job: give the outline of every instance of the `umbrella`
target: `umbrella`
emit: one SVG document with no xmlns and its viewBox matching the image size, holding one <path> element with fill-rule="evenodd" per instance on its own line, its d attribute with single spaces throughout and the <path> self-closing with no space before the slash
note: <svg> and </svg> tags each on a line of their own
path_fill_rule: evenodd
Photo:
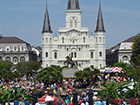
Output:
<svg viewBox="0 0 140 105">
<path fill-rule="evenodd" d="M 51 96 L 47 94 L 47 95 L 44 96 L 39 99 L 38 101 L 46 101 L 44 102 L 54 101 L 58 100 L 58 98 L 53 96 Z"/>
<path fill-rule="evenodd" d="M 113 73 L 114 72 L 119 72 L 120 73 L 122 69 L 121 67 L 116 67 L 118 66 L 112 68 Z"/>
<path fill-rule="evenodd" d="M 50 96 L 47 95 L 45 99 L 46 102 L 53 101 L 55 100 Z"/>
</svg>

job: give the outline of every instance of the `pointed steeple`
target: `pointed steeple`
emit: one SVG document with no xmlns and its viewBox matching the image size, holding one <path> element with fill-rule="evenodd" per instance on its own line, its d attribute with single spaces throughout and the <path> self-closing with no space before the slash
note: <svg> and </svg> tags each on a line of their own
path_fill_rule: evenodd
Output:
<svg viewBox="0 0 140 105">
<path fill-rule="evenodd" d="M 52 33 L 50 22 L 48 10 L 47 4 L 47 0 L 46 3 L 46 10 L 44 19 L 44 23 L 42 33 L 48 32 Z"/>
<path fill-rule="evenodd" d="M 67 10 L 75 10 L 80 9 L 79 4 L 79 0 L 68 0 L 68 6 Z"/>
<path fill-rule="evenodd" d="M 95 32 L 105 32 L 103 20 L 101 6 L 101 2 L 100 2 L 98 14 L 97 24 Z"/>
</svg>

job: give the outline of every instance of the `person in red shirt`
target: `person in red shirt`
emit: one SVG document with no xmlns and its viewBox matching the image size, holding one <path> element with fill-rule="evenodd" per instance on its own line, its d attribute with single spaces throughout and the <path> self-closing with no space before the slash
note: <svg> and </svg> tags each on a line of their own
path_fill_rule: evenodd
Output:
<svg viewBox="0 0 140 105">
<path fill-rule="evenodd" d="M 53 104 L 56 105 L 59 103 L 56 101 L 55 100 Z"/>
<path fill-rule="evenodd" d="M 72 101 L 71 101 L 67 104 L 69 105 L 73 105 Z"/>
</svg>

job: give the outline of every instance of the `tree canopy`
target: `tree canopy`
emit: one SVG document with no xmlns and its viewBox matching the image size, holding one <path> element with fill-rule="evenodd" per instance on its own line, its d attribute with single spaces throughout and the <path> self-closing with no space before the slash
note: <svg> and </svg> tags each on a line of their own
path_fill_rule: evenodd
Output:
<svg viewBox="0 0 140 105">
<path fill-rule="evenodd" d="M 131 60 L 132 64 L 137 65 L 139 65 L 140 67 L 140 33 L 136 35 L 134 41 L 133 45 L 132 46 L 132 53 Z"/>
<path fill-rule="evenodd" d="M 42 67 L 41 66 L 38 62 L 31 61 L 33 62 L 21 62 L 16 65 L 16 67 L 17 71 L 23 75 L 29 76 L 27 75 L 31 74 L 31 75 Z"/>
<path fill-rule="evenodd" d="M 37 80 L 42 81 L 49 81 L 50 80 L 50 76 L 52 76 L 52 80 L 53 82 L 58 80 L 62 80 L 63 79 L 62 72 L 63 68 L 62 68 L 58 66 L 53 65 L 49 67 L 47 67 L 43 69 L 39 72 L 37 74 Z"/>
</svg>

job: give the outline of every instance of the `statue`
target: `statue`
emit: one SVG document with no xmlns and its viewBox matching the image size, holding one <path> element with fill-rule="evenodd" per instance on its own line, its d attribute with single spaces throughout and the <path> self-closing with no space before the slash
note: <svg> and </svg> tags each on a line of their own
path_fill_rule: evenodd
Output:
<svg viewBox="0 0 140 105">
<path fill-rule="evenodd" d="M 72 58 L 72 54 L 70 54 L 70 55 L 65 57 L 66 59 L 66 61 L 64 61 L 64 64 L 68 64 L 66 65 L 70 68 L 72 68 L 77 65 L 77 62 L 73 61 Z"/>
</svg>

